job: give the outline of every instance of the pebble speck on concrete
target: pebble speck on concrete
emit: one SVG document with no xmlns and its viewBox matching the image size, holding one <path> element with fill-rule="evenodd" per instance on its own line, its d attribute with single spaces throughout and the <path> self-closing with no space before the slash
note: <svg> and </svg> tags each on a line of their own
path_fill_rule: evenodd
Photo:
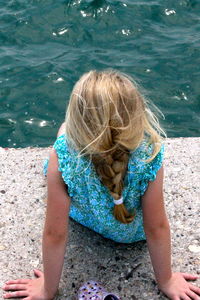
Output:
<svg viewBox="0 0 200 300">
<path fill-rule="evenodd" d="M 43 161 L 48 156 L 49 148 L 0 149 L 0 270 L 0 287 L 7 279 L 32 278 L 34 268 L 42 268 L 41 246 L 42 240 L 42 231 L 45 214 L 46 180 L 43 175 Z M 133 244 L 118 244 L 106 239 L 70 220 L 69 241 L 66 251 L 64 267 L 58 295 L 55 299 L 64 300 L 75 300 L 77 290 L 83 282 L 92 279 L 102 283 L 108 291 L 117 292 L 123 300 L 129 299 L 146 300 L 166 299 L 158 290 L 155 284 L 154 277 L 148 253 L 146 242 L 140 242 Z M 173 265 L 174 270 L 200 274 L 200 193 L 200 138 L 179 138 L 177 139 L 167 139 L 165 143 L 166 147 L 165 162 L 165 182 L 164 187 L 166 206 L 171 226 L 172 239 Z M 195 284 L 200 285 L 199 278 Z"/>
</svg>

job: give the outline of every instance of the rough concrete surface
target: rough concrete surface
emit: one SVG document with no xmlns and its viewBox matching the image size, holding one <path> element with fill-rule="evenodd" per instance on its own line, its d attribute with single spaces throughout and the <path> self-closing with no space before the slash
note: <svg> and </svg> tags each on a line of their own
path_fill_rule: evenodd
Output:
<svg viewBox="0 0 200 300">
<path fill-rule="evenodd" d="M 33 268 L 42 268 L 41 245 L 42 230 L 44 220 L 46 189 L 46 180 L 42 173 L 43 160 L 48 156 L 49 148 L 0 149 L 0 210 L 1 214 L 0 223 L 0 287 L 7 280 L 22 277 L 33 277 Z M 142 242 L 128 245 L 124 244 L 118 244 L 106 239 L 70 220 L 70 234 L 59 292 L 57 299 L 76 299 L 76 293 L 80 285 L 88 279 L 94 279 L 100 282 L 110 291 L 115 291 L 121 295 L 122 299 L 139 299 L 147 300 L 166 299 L 158 290 L 155 284 L 154 277 L 148 254 L 146 243 Z M 165 183 L 164 187 L 166 206 L 171 226 L 173 251 L 173 270 L 195 273 L 200 273 L 200 228 L 199 224 L 200 218 L 199 212 L 200 152 L 200 138 L 166 139 L 165 170 Z M 200 279 L 195 284 L 200 285 Z"/>
</svg>

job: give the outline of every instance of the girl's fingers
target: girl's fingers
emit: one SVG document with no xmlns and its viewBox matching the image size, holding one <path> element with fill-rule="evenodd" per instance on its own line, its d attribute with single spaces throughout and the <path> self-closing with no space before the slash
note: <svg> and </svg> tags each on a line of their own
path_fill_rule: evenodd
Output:
<svg viewBox="0 0 200 300">
<path fill-rule="evenodd" d="M 181 300 L 189 300 L 194 299 L 189 297 L 186 295 L 186 294 L 180 297 Z M 196 299 L 195 298 L 195 300 L 196 300 Z"/>
<path fill-rule="evenodd" d="M 15 298 L 21 297 L 25 297 L 28 296 L 28 292 L 26 291 L 19 291 L 15 292 L 7 293 L 3 295 L 4 299 Z"/>
<path fill-rule="evenodd" d="M 27 286 L 28 285 L 20 284 L 12 284 L 8 285 L 8 284 L 4 286 L 3 289 L 9 291 L 25 290 L 26 290 Z"/>
<path fill-rule="evenodd" d="M 198 300 L 200 299 L 198 295 L 192 291 L 191 290 L 187 292 L 187 295 L 191 298 L 189 299 Z"/>
<path fill-rule="evenodd" d="M 195 280 L 199 277 L 197 275 L 193 275 L 188 273 L 182 273 L 182 274 L 184 278 L 184 279 L 189 280 Z"/>
<path fill-rule="evenodd" d="M 35 276 L 38 277 L 42 277 L 43 276 L 43 272 L 39 271 L 41 270 L 35 269 L 34 272 Z"/>
<path fill-rule="evenodd" d="M 196 286 L 192 284 L 189 285 L 189 286 L 192 291 L 199 295 L 200 295 L 200 288 L 199 288 Z"/>
<path fill-rule="evenodd" d="M 27 279 L 19 279 L 17 280 L 12 280 L 6 281 L 7 286 L 9 284 L 26 284 L 31 280 Z"/>
</svg>

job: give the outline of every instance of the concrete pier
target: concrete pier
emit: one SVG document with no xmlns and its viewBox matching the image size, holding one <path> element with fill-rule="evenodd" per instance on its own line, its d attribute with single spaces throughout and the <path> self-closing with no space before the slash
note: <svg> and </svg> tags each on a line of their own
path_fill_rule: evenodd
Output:
<svg viewBox="0 0 200 300">
<path fill-rule="evenodd" d="M 34 268 L 42 269 L 42 258 L 41 253 L 42 231 L 45 213 L 46 181 L 43 175 L 42 168 L 44 159 L 48 156 L 49 148 L 0 149 L 0 287 L 7 279 L 32 278 Z M 158 290 L 155 284 L 154 277 L 145 241 L 129 245 L 115 243 L 106 239 L 74 222 L 70 221 L 69 241 L 66 251 L 64 267 L 58 295 L 56 299 L 63 300 L 71 300 L 76 299 L 76 293 L 81 284 L 89 279 L 94 279 L 101 283 L 110 291 L 116 291 L 123 300 L 129 299 L 146 300 L 166 299 Z M 165 143 L 165 179 L 164 190 L 167 210 L 171 226 L 172 240 L 173 270 L 178 271 L 196 273 L 200 274 L 200 148 L 200 138 L 180 138 L 176 139 L 167 139 Z M 200 287 L 200 278 L 194 283 Z"/>
</svg>

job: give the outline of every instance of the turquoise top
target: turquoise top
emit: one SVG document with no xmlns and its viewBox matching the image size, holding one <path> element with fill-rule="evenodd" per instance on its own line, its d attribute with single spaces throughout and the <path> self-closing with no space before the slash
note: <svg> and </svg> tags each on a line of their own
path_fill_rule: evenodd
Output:
<svg viewBox="0 0 200 300">
<path fill-rule="evenodd" d="M 149 158 L 152 151 L 152 145 L 147 144 L 147 141 L 143 141 L 139 147 L 135 151 L 131 152 L 128 164 L 128 169 L 124 179 L 124 187 L 122 195 L 124 200 L 125 205 L 129 211 L 134 209 L 136 214 L 133 222 L 129 224 L 123 224 L 116 220 L 113 215 L 113 208 L 114 206 L 113 199 L 109 191 L 101 182 L 91 161 L 86 157 L 77 157 L 78 153 L 74 149 L 70 148 L 65 135 L 61 135 L 56 141 L 53 147 L 56 151 L 58 158 L 59 167 L 62 177 L 68 188 L 68 193 L 71 198 L 70 217 L 81 224 L 97 232 L 105 237 L 121 243 L 130 243 L 146 239 L 143 227 L 141 201 L 141 197 L 147 189 L 149 181 L 155 180 L 157 172 L 162 165 L 164 148 L 163 145 L 157 156 L 149 163 L 144 162 Z M 46 163 L 44 170 L 46 175 L 48 165 Z"/>
</svg>

